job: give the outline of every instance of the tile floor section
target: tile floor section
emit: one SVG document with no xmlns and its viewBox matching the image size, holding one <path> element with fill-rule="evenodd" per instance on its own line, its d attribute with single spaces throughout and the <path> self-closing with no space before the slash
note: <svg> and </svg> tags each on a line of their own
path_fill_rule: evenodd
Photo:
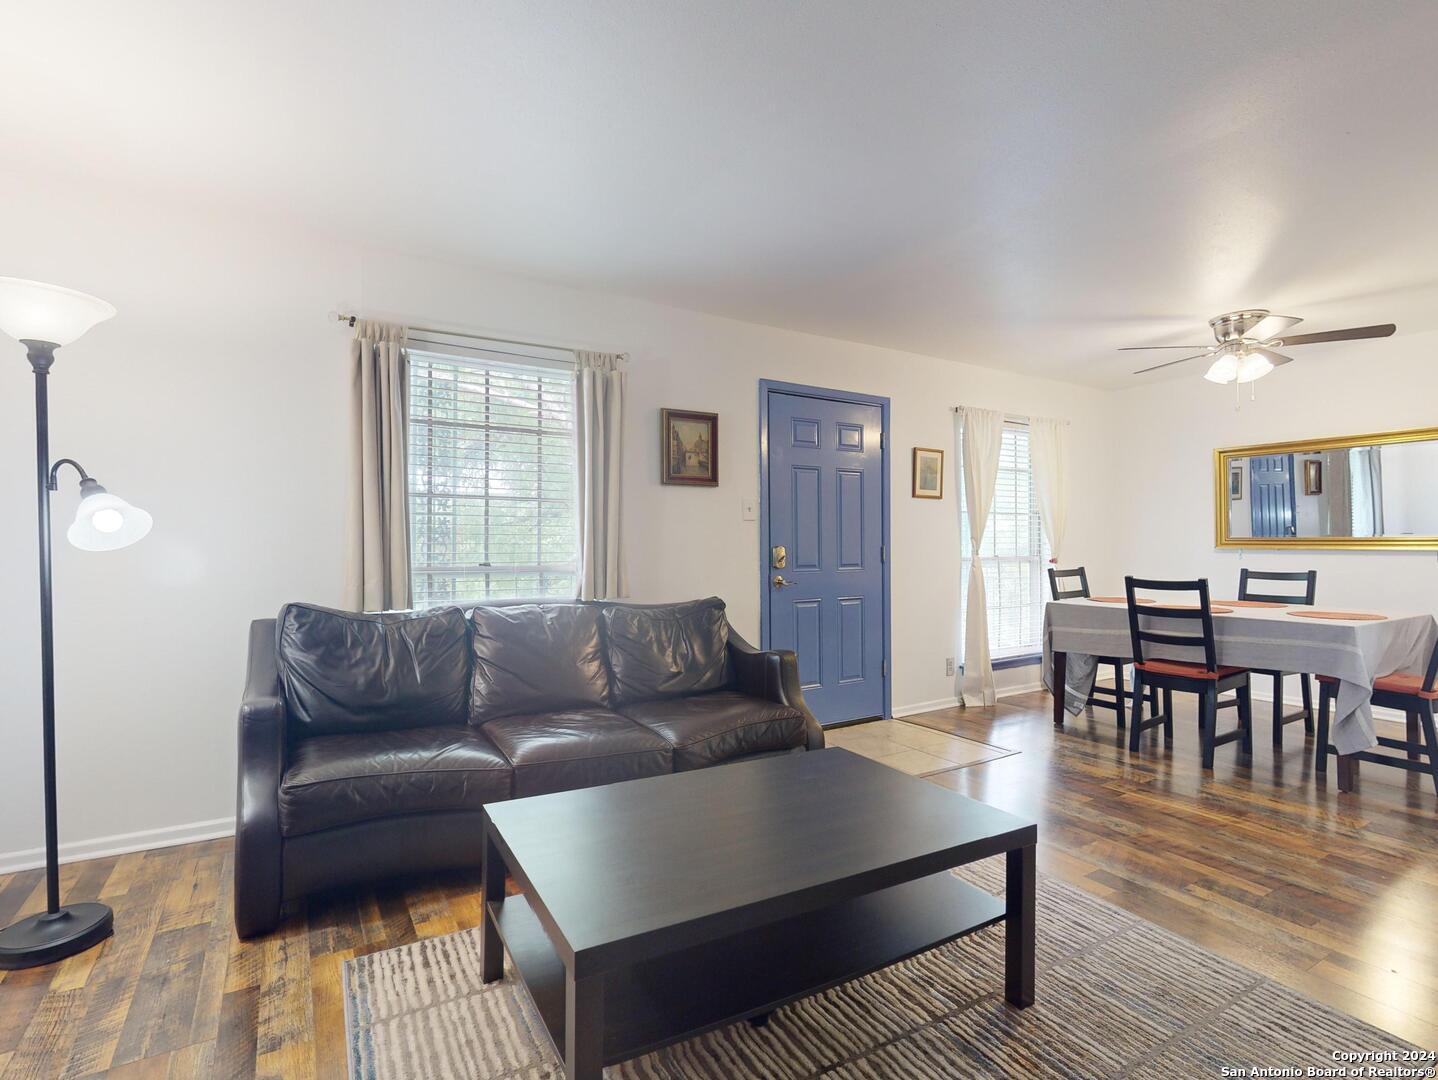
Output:
<svg viewBox="0 0 1438 1080">
<path fill-rule="evenodd" d="M 912 775 L 926 776 L 1009 756 L 1016 752 L 899 720 L 877 720 L 830 729 L 825 732 L 826 746 L 843 748 Z"/>
</svg>

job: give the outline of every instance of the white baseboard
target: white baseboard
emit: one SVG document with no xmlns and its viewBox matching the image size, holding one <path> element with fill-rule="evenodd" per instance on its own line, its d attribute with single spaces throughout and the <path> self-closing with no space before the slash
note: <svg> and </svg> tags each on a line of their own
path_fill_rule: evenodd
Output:
<svg viewBox="0 0 1438 1080">
<path fill-rule="evenodd" d="M 891 711 L 892 717 L 896 719 L 921 713 L 956 707 L 958 703 L 957 697 L 951 697 L 901 706 L 894 706 Z"/>
<path fill-rule="evenodd" d="M 236 819 L 229 817 L 60 844 L 59 861 L 63 863 L 118 855 L 154 848 L 160 848 L 230 836 L 234 834 Z M 0 853 L 0 874 L 36 868 L 44 865 L 44 847 L 32 849 Z"/>
<path fill-rule="evenodd" d="M 892 710 L 892 717 L 897 719 L 926 712 L 959 707 L 959 699 L 955 696 L 924 702 L 920 702 L 902 706 L 895 706 Z M 1036 681 L 1034 683 L 998 689 L 995 696 L 1000 699 L 1032 693 L 1043 689 L 1042 684 Z"/>
<path fill-rule="evenodd" d="M 996 696 L 1001 699 L 1011 697 L 1037 692 L 1045 689 L 1041 682 L 1036 682 L 1029 684 L 1005 688 L 996 692 Z"/>
</svg>

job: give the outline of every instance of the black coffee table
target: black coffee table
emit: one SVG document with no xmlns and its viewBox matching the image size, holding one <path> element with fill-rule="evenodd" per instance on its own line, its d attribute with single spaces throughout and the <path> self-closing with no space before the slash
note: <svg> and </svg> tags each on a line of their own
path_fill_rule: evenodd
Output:
<svg viewBox="0 0 1438 1080">
<path fill-rule="evenodd" d="M 1006 921 L 1005 998 L 1018 1008 L 1032 1004 L 1034 975 L 1035 824 L 845 751 L 828 749 L 489 805 L 484 858 L 483 980 L 500 980 L 506 947 L 572 1080 L 599 1078 L 602 1068 L 742 1018 L 760 1022 L 777 1007 L 884 967 L 994 923 Z M 956 878 L 950 868 L 1007 852 L 1007 903 Z M 524 894 L 505 897 L 506 871 L 515 877 Z"/>
</svg>

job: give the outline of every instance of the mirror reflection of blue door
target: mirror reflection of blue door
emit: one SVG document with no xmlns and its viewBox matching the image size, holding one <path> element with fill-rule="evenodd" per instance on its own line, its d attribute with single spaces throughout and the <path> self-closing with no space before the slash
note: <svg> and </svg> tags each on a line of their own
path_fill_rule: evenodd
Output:
<svg viewBox="0 0 1438 1080">
<path fill-rule="evenodd" d="M 1250 500 L 1252 537 L 1279 537 L 1296 535 L 1296 498 L 1293 455 L 1260 455 L 1250 459 Z"/>
<path fill-rule="evenodd" d="M 806 704 L 823 724 L 885 715 L 887 666 L 885 651 L 885 408 L 874 399 L 838 394 L 832 398 L 767 389 L 762 400 L 767 422 L 765 513 L 764 576 L 766 647 L 796 651 Z"/>
</svg>

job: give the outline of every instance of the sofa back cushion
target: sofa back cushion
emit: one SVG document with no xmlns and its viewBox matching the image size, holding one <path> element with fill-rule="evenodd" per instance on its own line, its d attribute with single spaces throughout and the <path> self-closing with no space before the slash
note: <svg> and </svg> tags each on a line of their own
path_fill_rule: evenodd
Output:
<svg viewBox="0 0 1438 1080">
<path fill-rule="evenodd" d="M 464 615 L 458 608 L 448 607 L 419 612 L 363 614 L 293 603 L 282 608 L 277 623 L 278 653 L 281 673 L 294 731 L 298 737 L 430 726 L 464 725 L 468 710 L 469 654 Z"/>
<path fill-rule="evenodd" d="M 474 608 L 470 616 L 473 657 L 469 720 L 476 725 L 502 716 L 608 705 L 611 697 L 609 675 L 604 655 L 600 612 L 593 607 L 576 603 L 483 606 Z"/>
<path fill-rule="evenodd" d="M 719 689 L 729 684 L 731 676 L 727 646 L 729 629 L 723 601 L 716 597 L 669 605 L 640 606 L 610 605 L 604 608 L 607 645 L 616 704 L 695 694 Z"/>
</svg>

